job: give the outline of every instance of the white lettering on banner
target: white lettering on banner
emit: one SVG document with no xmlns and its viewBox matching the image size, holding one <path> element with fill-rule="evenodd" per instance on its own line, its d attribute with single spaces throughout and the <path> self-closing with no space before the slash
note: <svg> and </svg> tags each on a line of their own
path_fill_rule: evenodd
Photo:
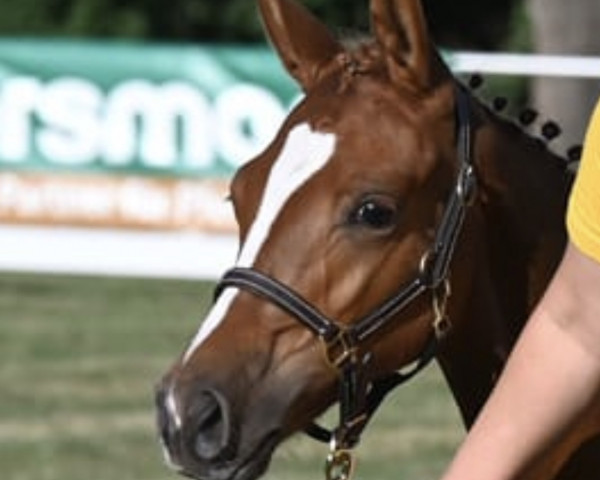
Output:
<svg viewBox="0 0 600 480">
<path fill-rule="evenodd" d="M 119 196 L 117 200 L 119 207 L 119 213 L 120 217 L 129 218 L 136 222 L 151 224 L 166 224 L 169 220 L 171 209 L 171 199 L 163 194 L 163 189 L 146 181 L 140 180 L 133 180 L 127 179 L 119 190 Z"/>
<path fill-rule="evenodd" d="M 0 92 L 0 156 L 4 162 L 13 163 L 22 163 L 30 153 L 32 133 L 33 113 L 36 109 L 43 87 L 37 79 L 29 77 L 20 77 L 7 80 L 3 83 Z"/>
<path fill-rule="evenodd" d="M 90 175 L 26 174 L 0 173 L 0 223 L 30 223 L 60 225 L 90 225 L 121 228 L 144 228 L 168 230 L 200 230 L 231 233 L 236 232 L 236 225 L 231 205 L 224 200 L 228 185 L 227 180 L 196 180 L 152 179 L 145 177 L 104 175 L 98 176 Z"/>
<path fill-rule="evenodd" d="M 207 99 L 202 93 L 188 85 L 181 83 L 169 83 L 162 86 L 155 86 L 146 81 L 136 80 L 119 85 L 108 95 L 106 103 L 103 158 L 111 165 L 128 165 L 138 154 L 146 167 L 153 168 L 163 168 L 176 167 L 180 155 L 190 165 L 208 168 L 214 152 L 212 128 L 213 122 L 211 108 Z"/>
<path fill-rule="evenodd" d="M 257 155 L 268 143 L 285 117 L 285 113 L 279 101 L 273 94 L 266 90 L 252 85 L 240 85 L 235 88 L 227 90 L 217 98 L 215 103 L 218 126 L 218 141 L 220 153 L 226 158 L 233 160 L 233 166 L 238 167 L 245 161 Z"/>
<path fill-rule="evenodd" d="M 43 125 L 36 138 L 38 149 L 44 157 L 53 159 L 57 164 L 72 165 L 78 165 L 85 164 L 94 159 L 99 149 L 100 111 L 103 100 L 103 95 L 99 88 L 89 82 L 76 78 L 61 78 L 47 85 L 39 96 L 36 111 Z"/>
<path fill-rule="evenodd" d="M 137 79 L 124 81 L 105 93 L 90 80 L 74 77 L 60 77 L 44 83 L 33 77 L 18 76 L 4 80 L 0 86 L 0 164 L 25 164 L 33 156 L 38 155 L 50 166 L 85 166 L 126 167 L 137 166 L 159 171 L 180 168 L 186 171 L 200 171 L 212 168 L 220 155 L 233 169 L 254 156 L 269 143 L 287 111 L 278 98 L 265 88 L 249 84 L 237 84 L 225 89 L 211 101 L 205 93 L 182 81 L 173 81 L 159 84 Z"/>
<path fill-rule="evenodd" d="M 231 203 L 224 200 L 229 190 L 228 183 L 220 190 L 214 188 L 210 189 L 202 186 L 195 182 L 177 182 L 173 195 L 176 200 L 173 204 L 172 221 L 177 225 L 188 225 L 193 224 L 198 211 L 204 212 L 204 217 L 210 219 L 211 224 L 227 223 L 229 231 L 235 232 L 237 229 L 233 215 Z M 228 218 L 228 222 L 224 221 Z"/>
<path fill-rule="evenodd" d="M 13 174 L 1 174 L 0 179 L 0 221 L 26 221 L 41 219 L 51 220 L 72 218 L 85 219 L 86 224 L 115 216 L 114 202 L 112 198 L 115 189 L 114 185 L 106 186 L 99 182 L 95 184 L 88 182 L 42 182 L 38 180 L 32 182 Z"/>
</svg>

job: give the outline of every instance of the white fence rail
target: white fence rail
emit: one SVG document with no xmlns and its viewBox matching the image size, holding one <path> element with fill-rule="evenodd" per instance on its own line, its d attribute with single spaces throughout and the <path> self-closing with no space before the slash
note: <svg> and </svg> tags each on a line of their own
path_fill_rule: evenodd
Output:
<svg viewBox="0 0 600 480">
<path fill-rule="evenodd" d="M 569 77 L 576 78 L 600 78 L 600 57 L 580 56 L 562 56 L 527 54 L 461 52 L 451 56 L 451 62 L 453 70 L 458 73 L 465 73 L 476 72 L 490 74 L 529 76 Z"/>
</svg>

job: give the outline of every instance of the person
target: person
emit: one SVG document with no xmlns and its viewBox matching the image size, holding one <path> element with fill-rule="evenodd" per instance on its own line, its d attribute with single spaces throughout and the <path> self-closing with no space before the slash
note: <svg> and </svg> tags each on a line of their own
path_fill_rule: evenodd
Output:
<svg viewBox="0 0 600 480">
<path fill-rule="evenodd" d="M 546 292 L 536 308 L 522 333 L 495 389 L 441 480 L 514 480 L 522 478 L 535 466 L 536 461 L 570 430 L 581 416 L 600 400 L 600 100 L 592 116 L 586 136 L 579 171 L 570 197 L 566 221 L 569 238 L 564 256 Z"/>
</svg>

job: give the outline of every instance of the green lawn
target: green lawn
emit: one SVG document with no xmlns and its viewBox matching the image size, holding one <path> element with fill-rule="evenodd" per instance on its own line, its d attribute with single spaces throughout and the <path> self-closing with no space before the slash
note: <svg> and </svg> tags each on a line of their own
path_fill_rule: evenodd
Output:
<svg viewBox="0 0 600 480">
<path fill-rule="evenodd" d="M 211 285 L 199 282 L 60 277 L 4 274 L 0 276 L 0 471 L 2 480 L 146 480 L 179 478 L 164 467 L 155 434 L 152 391 L 154 383 L 194 333 L 211 297 Z M 356 479 L 435 479 L 463 435 L 457 413 L 436 369 L 431 368 L 395 394 L 369 429 L 358 452 L 360 460 Z M 322 463 L 327 448 L 308 439 L 299 437 L 291 440 L 279 450 L 266 479 L 271 480 L 317 480 L 322 478 Z"/>
</svg>

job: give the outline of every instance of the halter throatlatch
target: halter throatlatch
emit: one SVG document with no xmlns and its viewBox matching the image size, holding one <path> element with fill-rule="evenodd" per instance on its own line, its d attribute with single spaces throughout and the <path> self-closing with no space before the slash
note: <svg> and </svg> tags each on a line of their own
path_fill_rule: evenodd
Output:
<svg viewBox="0 0 600 480">
<path fill-rule="evenodd" d="M 343 325 L 329 318 L 288 286 L 269 276 L 251 268 L 233 268 L 224 275 L 216 289 L 216 297 L 226 288 L 234 287 L 249 291 L 268 300 L 287 312 L 315 334 L 322 342 L 327 360 L 339 375 L 339 424 L 332 432 L 314 423 L 306 428 L 306 433 L 316 439 L 331 444 L 326 464 L 326 480 L 349 480 L 355 465 L 351 451 L 359 442 L 361 434 L 382 401 L 391 390 L 407 381 L 427 366 L 435 356 L 440 341 L 448 332 L 450 325 L 446 310 L 450 292 L 449 267 L 468 207 L 473 202 L 476 180 L 471 151 L 472 147 L 469 98 L 463 87 L 458 86 L 456 90 L 457 150 L 460 167 L 454 189 L 449 198 L 432 245 L 423 255 L 416 278 L 371 312 L 354 323 Z M 372 353 L 360 351 L 359 347 L 427 291 L 431 293 L 433 315 L 432 333 L 417 359 L 408 370 L 393 373 L 378 379 L 366 379 L 366 369 L 372 358 Z"/>
</svg>

